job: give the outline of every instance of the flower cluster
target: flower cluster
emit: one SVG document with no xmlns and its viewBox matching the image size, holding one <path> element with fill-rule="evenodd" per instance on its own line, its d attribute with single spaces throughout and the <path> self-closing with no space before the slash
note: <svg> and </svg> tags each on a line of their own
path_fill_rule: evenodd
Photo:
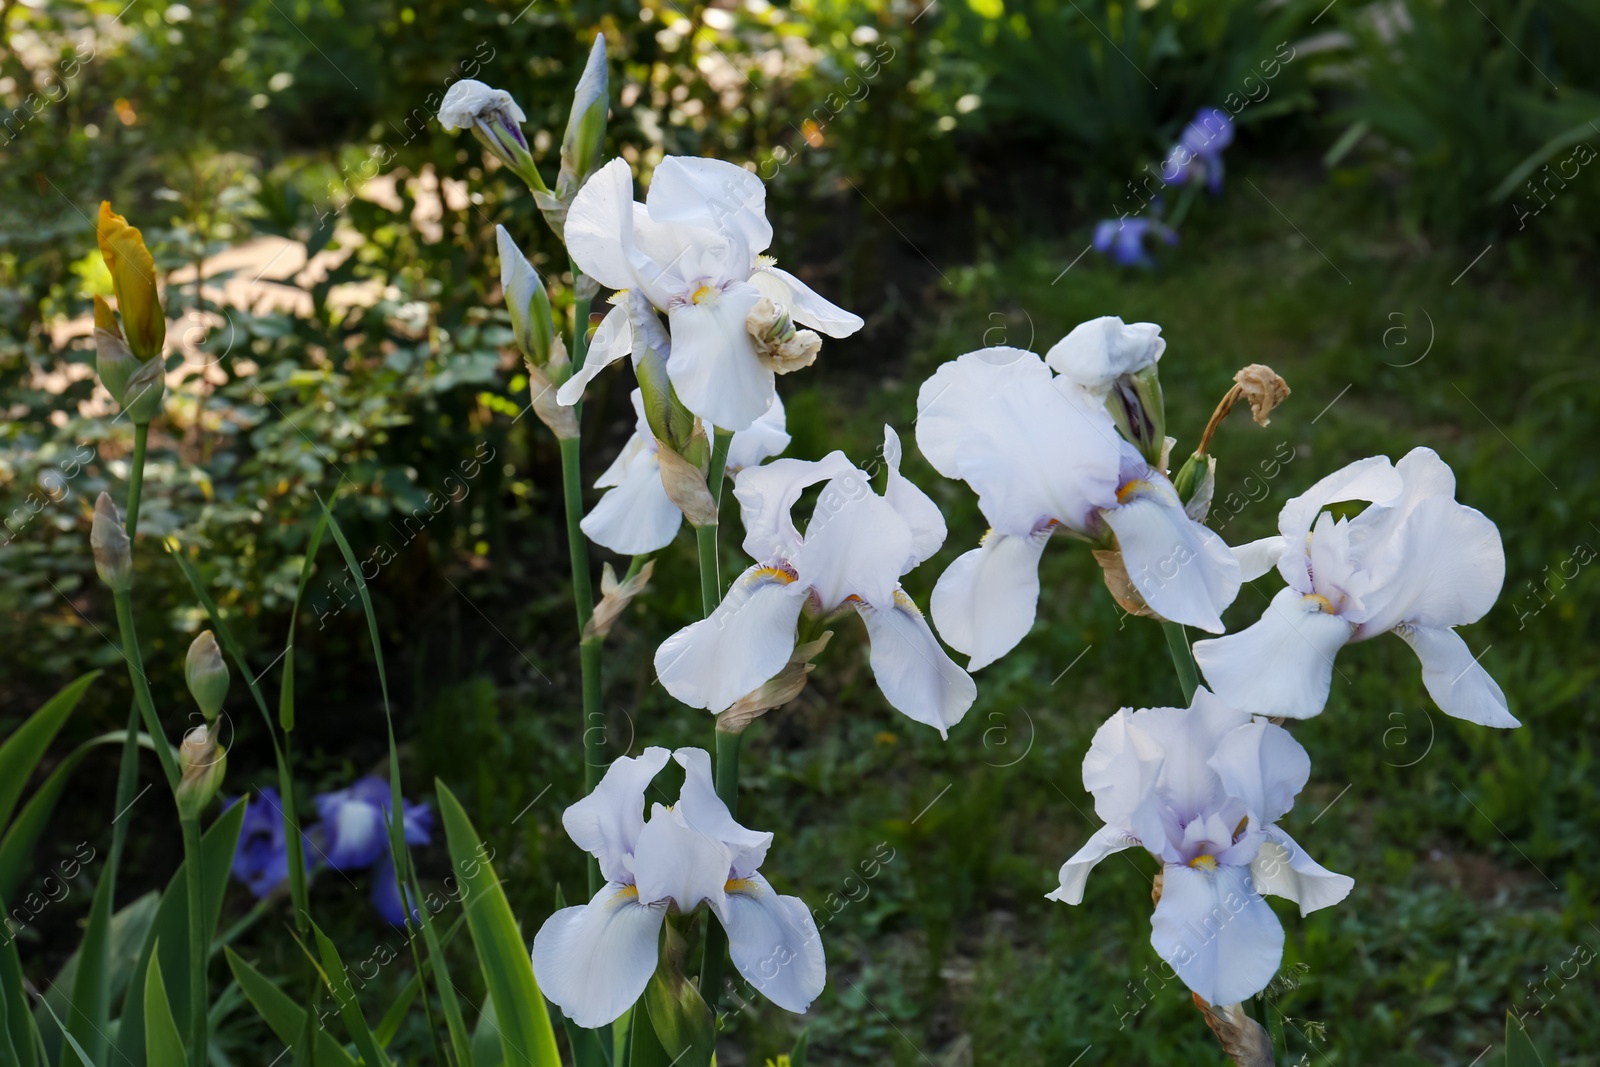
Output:
<svg viewBox="0 0 1600 1067">
<path fill-rule="evenodd" d="M 778 894 L 759 872 L 774 836 L 740 826 L 713 788 L 710 756 L 704 750 L 651 747 L 638 758 L 621 757 L 614 761 L 593 793 L 566 809 L 562 822 L 573 842 L 597 858 L 606 883 L 588 904 L 566 908 L 549 917 L 534 940 L 533 966 L 542 991 L 576 1024 L 591 1028 L 611 1023 L 638 1000 L 658 966 L 658 939 L 668 915 L 689 915 L 706 905 L 727 932 L 733 962 L 743 977 L 771 1001 L 792 1012 L 803 1013 L 825 985 L 825 961 L 815 922 L 802 900 Z M 646 792 L 670 759 L 683 768 L 684 783 L 674 804 L 653 803 L 645 820 Z"/>
</svg>

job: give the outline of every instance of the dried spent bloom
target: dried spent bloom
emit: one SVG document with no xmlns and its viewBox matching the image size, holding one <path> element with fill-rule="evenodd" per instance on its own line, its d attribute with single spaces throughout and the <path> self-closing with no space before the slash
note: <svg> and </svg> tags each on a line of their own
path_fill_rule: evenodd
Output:
<svg viewBox="0 0 1600 1067">
<path fill-rule="evenodd" d="M 1251 364 L 1237 372 L 1234 379 L 1245 399 L 1249 402 L 1253 420 L 1260 426 L 1269 425 L 1269 414 L 1290 395 L 1290 390 L 1285 380 L 1269 367 L 1259 364 Z"/>
</svg>

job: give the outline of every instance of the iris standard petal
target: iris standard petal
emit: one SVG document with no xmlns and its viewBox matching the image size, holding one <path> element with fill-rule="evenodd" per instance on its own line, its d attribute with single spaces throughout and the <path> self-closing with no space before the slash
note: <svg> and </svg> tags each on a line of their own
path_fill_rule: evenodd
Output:
<svg viewBox="0 0 1600 1067">
<path fill-rule="evenodd" d="M 574 263 L 584 273 L 611 289 L 628 289 L 635 281 L 628 248 L 632 241 L 634 207 L 631 172 L 626 160 L 617 157 L 595 172 L 577 192 L 569 209 L 564 229 L 565 243 Z"/>
<path fill-rule="evenodd" d="M 702 901 L 709 901 L 715 909 L 723 898 L 732 863 L 732 849 L 717 837 L 689 825 L 682 812 L 657 803 L 639 838 L 635 851 L 636 883 L 640 900 L 649 903 L 670 900 L 684 913 L 692 912 Z"/>
<path fill-rule="evenodd" d="M 750 830 L 737 822 L 715 790 L 710 757 L 702 748 L 680 748 L 673 757 L 685 770 L 685 780 L 675 807 L 689 827 L 722 842 L 729 849 L 731 878 L 745 878 L 761 867 L 773 838 L 772 833 Z"/>
<path fill-rule="evenodd" d="M 735 478 L 734 495 L 740 505 L 741 519 L 746 532 L 742 547 L 754 559 L 768 563 L 786 560 L 797 550 L 802 540 L 792 518 L 793 505 L 810 485 L 842 476 L 856 470 L 842 452 L 835 450 L 819 461 L 780 459 L 760 467 L 748 467 Z M 871 492 L 865 476 L 856 472 L 864 491 Z"/>
<path fill-rule="evenodd" d="M 920 610 L 903 590 L 895 589 L 893 610 L 881 611 L 866 603 L 857 606 L 870 634 L 870 661 L 877 683 L 890 704 L 911 719 L 934 727 L 946 738 L 948 729 L 960 721 L 976 698 L 976 685 L 969 675 L 951 660 L 934 636 Z"/>
<path fill-rule="evenodd" d="M 592 1029 L 612 1022 L 639 1000 L 657 967 L 659 930 L 666 912 L 666 905 L 641 905 L 635 887 L 611 881 L 587 905 L 565 908 L 550 917 L 536 935 L 532 951 L 532 964 L 540 990 L 578 1026 Z"/>
<path fill-rule="evenodd" d="M 941 637 L 952 647 L 971 656 L 968 669 L 974 672 L 1007 654 L 1027 635 L 1035 620 L 1039 591 L 1038 564 L 1045 545 L 1051 536 L 1048 528 L 1026 537 L 1012 537 L 991 530 L 980 545 L 957 558 L 938 579 L 929 604 Z"/>
<path fill-rule="evenodd" d="M 1321 599 L 1286 588 L 1279 591 L 1256 624 L 1225 637 L 1195 642 L 1194 657 L 1212 690 L 1232 707 L 1257 714 L 1307 719 L 1321 712 L 1330 693 L 1335 654 L 1351 639 L 1352 627 L 1346 620 L 1324 611 Z"/>
<path fill-rule="evenodd" d="M 1246 802 L 1257 829 L 1273 824 L 1292 809 L 1295 797 L 1308 781 L 1311 767 L 1308 754 L 1296 739 L 1282 727 L 1258 719 L 1231 730 L 1222 737 L 1208 763 L 1218 775 L 1227 793 Z"/>
<path fill-rule="evenodd" d="M 581 848 L 597 857 L 603 875 L 611 882 L 632 883 L 634 879 L 631 857 L 644 823 L 645 789 L 670 759 L 669 749 L 650 746 L 638 757 L 617 757 L 592 792 L 569 807 L 563 812 L 562 823 L 570 838 Z"/>
<path fill-rule="evenodd" d="M 853 596 L 885 611 L 893 607 L 895 591 L 913 556 L 913 535 L 909 526 L 889 502 L 874 493 L 858 471 L 852 470 L 828 483 L 823 489 L 801 545 L 789 557 L 802 586 L 814 591 L 824 611 L 830 611 Z"/>
<path fill-rule="evenodd" d="M 670 694 L 686 704 L 719 713 L 769 679 L 786 665 L 795 645 L 795 626 L 805 598 L 790 574 L 773 568 L 751 567 L 738 578 L 712 615 L 678 631 L 659 647 L 653 660 L 658 677 Z"/>
<path fill-rule="evenodd" d="M 1394 631 L 1408 643 L 1422 663 L 1424 686 L 1438 706 L 1449 715 L 1482 725 L 1501 728 L 1513 728 L 1522 724 L 1511 714 L 1503 691 L 1472 654 L 1466 643 L 1453 629 L 1441 627 L 1401 626 Z"/>
<path fill-rule="evenodd" d="M 1281 962 L 1284 937 L 1282 926 L 1269 906 L 1252 885 L 1247 867 L 1221 866 L 1207 869 L 1169 863 L 1165 868 L 1161 898 L 1152 917 L 1152 946 L 1175 970 L 1188 987 L 1211 1004 L 1233 1004 L 1247 1000 L 1270 983 Z"/>
<path fill-rule="evenodd" d="M 1426 627 L 1448 627 L 1476 622 L 1494 605 L 1503 584 L 1505 568 L 1504 552 L 1498 526 L 1483 514 L 1443 496 L 1435 496 L 1418 503 L 1388 546 L 1393 555 L 1393 566 L 1380 586 L 1365 595 L 1366 616 L 1358 619 L 1357 639 L 1384 633 L 1404 621 Z M 1378 551 L 1377 544 L 1363 547 L 1368 554 Z"/>
<path fill-rule="evenodd" d="M 731 959 L 741 975 L 772 1002 L 790 1012 L 803 1013 L 823 990 L 826 976 L 825 956 L 815 921 L 803 902 L 796 897 L 778 895 L 763 877 L 756 873 L 748 878 L 729 881 L 726 901 L 717 913 L 727 932 Z"/>
<path fill-rule="evenodd" d="M 917 404 L 916 438 L 919 449 L 935 470 L 947 478 L 962 478 L 958 464 L 963 440 L 969 435 L 972 409 L 1009 382 L 1019 381 L 1032 388 L 1049 388 L 1052 380 L 1048 369 L 1035 353 L 1013 347 L 999 346 L 975 351 L 943 364 L 920 386 Z"/>
<path fill-rule="evenodd" d="M 668 156 L 655 168 L 644 205 L 652 218 L 659 222 L 697 226 L 737 236 L 751 259 L 771 245 L 773 230 L 765 214 L 765 185 L 758 175 L 735 164 L 709 158 Z"/>
</svg>

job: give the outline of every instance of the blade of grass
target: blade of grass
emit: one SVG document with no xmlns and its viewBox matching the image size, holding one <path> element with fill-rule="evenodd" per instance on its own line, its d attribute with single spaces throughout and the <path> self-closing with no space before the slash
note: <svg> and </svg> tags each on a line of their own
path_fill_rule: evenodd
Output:
<svg viewBox="0 0 1600 1067">
<path fill-rule="evenodd" d="M 408 857 L 403 838 L 403 806 L 399 773 L 399 760 L 389 693 L 379 631 L 367 584 L 358 561 L 345 535 L 327 504 L 318 496 L 325 520 L 355 581 L 367 621 L 370 639 L 382 695 L 389 753 L 389 773 L 392 813 L 401 813 L 401 817 L 389 819 L 390 854 L 394 859 L 394 874 L 399 884 L 402 907 L 405 901 L 404 887 L 409 877 Z M 444 1063 L 444 1055 L 428 1002 L 424 996 L 423 1001 L 428 1030 L 434 1042 L 436 1059 Z M 414 937 L 409 936 L 410 921 L 407 917 L 408 941 L 417 971 L 421 972 L 422 960 Z"/>
<path fill-rule="evenodd" d="M 473 1067 L 475 1060 L 469 1035 L 464 1022 L 455 986 L 448 971 L 448 964 L 426 906 L 415 909 L 416 919 L 421 926 L 429 960 L 434 964 L 435 985 L 439 989 L 442 1009 L 445 1017 L 453 1053 L 461 1067 Z M 415 900 L 423 900 L 420 887 L 413 873 L 411 883 Z M 402 906 L 410 912 L 405 894 L 401 893 Z"/>
<path fill-rule="evenodd" d="M 47 748 L 78 703 L 87 687 L 100 675 L 101 671 L 92 671 L 78 678 L 61 689 L 27 719 L 0 747 L 0 827 L 7 826 L 24 786 Z"/>
</svg>

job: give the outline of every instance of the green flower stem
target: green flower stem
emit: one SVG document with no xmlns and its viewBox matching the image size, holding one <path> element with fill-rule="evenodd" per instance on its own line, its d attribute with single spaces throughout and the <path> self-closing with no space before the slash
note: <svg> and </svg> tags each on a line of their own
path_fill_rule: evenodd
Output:
<svg viewBox="0 0 1600 1067">
<path fill-rule="evenodd" d="M 1198 675 L 1191 648 L 1188 641 L 1184 627 L 1178 623 L 1163 621 L 1161 625 L 1167 641 L 1174 666 L 1183 694 L 1186 707 L 1191 703 L 1195 692 L 1198 687 Z"/>
<path fill-rule="evenodd" d="M 153 701 L 144 671 L 133 618 L 130 593 L 124 591 L 113 594 L 124 658 L 127 663 L 136 703 L 143 718 L 146 732 L 152 737 L 159 762 L 175 796 L 180 778 L 180 771 L 171 746 L 166 741 Z"/>
<path fill-rule="evenodd" d="M 188 913 L 190 976 L 190 1054 L 193 1067 L 207 1067 L 208 993 L 206 983 L 208 952 L 204 898 L 204 881 L 201 863 L 201 835 L 199 818 L 180 818 L 184 843 Z"/>
<path fill-rule="evenodd" d="M 699 985 L 702 997 L 715 1014 L 720 996 L 723 970 L 728 948 L 727 934 L 716 917 L 708 914 Z M 737 817 L 739 759 L 742 734 L 716 730 L 714 736 L 716 791 L 733 816 Z M 722 594 L 718 561 L 718 524 L 696 528 L 703 612 L 707 617 L 716 609 Z M 732 434 L 720 429 L 715 432 L 707 484 L 719 511 L 728 450 Z"/>
<path fill-rule="evenodd" d="M 120 760 L 115 796 L 116 810 L 123 813 L 133 801 L 138 769 L 138 730 L 140 718 L 140 702 L 136 699 L 130 702 L 129 718 Z M 134 451 L 131 466 L 125 512 L 125 528 L 130 541 L 130 549 L 134 546 L 137 531 L 149 427 L 147 423 L 137 423 L 135 427 Z M 118 819 L 113 826 L 113 836 L 104 876 L 114 886 L 129 825 Z"/>
<path fill-rule="evenodd" d="M 580 667 L 582 678 L 582 734 L 585 793 L 593 792 L 605 763 L 604 713 L 601 704 L 601 638 L 583 639 L 593 614 L 593 590 L 586 538 L 581 529 L 582 506 L 581 444 L 579 438 L 562 438 L 559 442 L 571 572 L 579 638 Z M 575 298 L 571 351 L 573 374 L 582 369 L 586 353 L 590 301 L 586 298 Z M 597 861 L 592 855 L 587 862 L 590 895 L 597 893 L 603 885 Z M 574 263 L 572 270 L 575 287 L 583 277 Z M 580 404 L 574 407 L 580 426 L 582 410 Z"/>
</svg>

